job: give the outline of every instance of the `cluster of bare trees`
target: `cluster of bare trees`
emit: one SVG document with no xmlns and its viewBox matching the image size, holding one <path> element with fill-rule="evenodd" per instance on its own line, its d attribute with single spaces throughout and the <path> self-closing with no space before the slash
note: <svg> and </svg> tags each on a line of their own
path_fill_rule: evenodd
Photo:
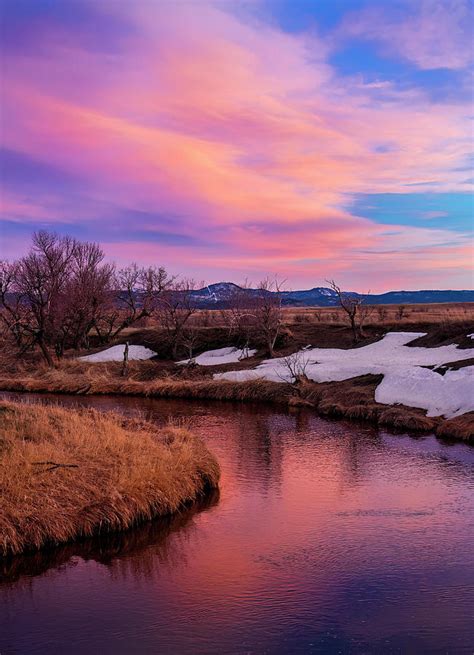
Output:
<svg viewBox="0 0 474 655">
<path fill-rule="evenodd" d="M 229 302 L 230 308 L 225 316 L 228 321 L 230 334 L 236 338 L 244 348 L 248 348 L 250 344 L 260 344 L 264 346 L 269 356 L 274 357 L 276 343 L 282 332 L 283 321 L 282 300 L 281 293 L 283 284 L 276 278 L 266 278 L 258 284 L 257 289 L 250 289 L 247 283 L 236 289 Z"/>
<path fill-rule="evenodd" d="M 98 244 L 86 242 L 44 231 L 34 233 L 31 248 L 27 255 L 13 262 L 0 262 L 0 326 L 21 354 L 38 347 L 48 365 L 53 365 L 54 357 L 61 358 L 67 349 L 90 348 L 92 338 L 103 345 L 118 337 L 122 332 L 142 319 L 152 317 L 160 329 L 171 356 L 175 359 L 181 350 L 187 350 L 190 360 L 198 343 L 200 331 L 199 321 L 191 319 L 197 310 L 193 291 L 197 288 L 193 280 L 173 277 L 162 267 L 140 267 L 135 264 L 119 269 L 105 261 L 104 253 Z M 277 278 L 265 278 L 253 289 L 247 284 L 236 288 L 229 302 L 229 309 L 223 312 L 231 338 L 244 349 L 251 345 L 263 347 L 270 357 L 274 356 L 277 344 L 283 333 L 282 284 Z M 330 285 L 347 317 L 356 342 L 364 337 L 363 326 L 373 308 L 364 304 L 362 297 L 343 292 L 333 279 Z"/>
<path fill-rule="evenodd" d="M 183 336 L 186 324 L 193 311 L 190 292 L 194 286 L 192 280 L 178 281 L 161 267 L 140 268 L 136 264 L 117 270 L 114 265 L 104 261 L 104 254 L 99 245 L 43 231 L 33 234 L 32 247 L 27 255 L 14 262 L 0 262 L 0 322 L 21 354 L 38 347 L 46 362 L 52 366 L 54 356 L 61 358 L 66 349 L 88 347 L 92 334 L 105 344 L 142 318 L 159 315 L 174 353 Z"/>
<path fill-rule="evenodd" d="M 282 298 L 282 283 L 278 279 L 266 278 L 253 290 L 246 284 L 236 290 L 230 301 L 229 319 L 230 333 L 235 335 L 244 347 L 248 347 L 249 343 L 263 345 L 270 357 L 274 356 L 276 343 L 282 333 L 283 323 Z M 339 285 L 333 280 L 327 280 L 329 287 L 336 293 L 338 304 L 343 311 L 351 328 L 354 342 L 357 343 L 365 338 L 364 327 L 375 310 L 374 306 L 366 304 L 364 297 L 357 294 L 343 291 Z M 321 316 L 316 312 L 317 319 L 321 321 Z"/>
<path fill-rule="evenodd" d="M 69 237 L 61 237 L 42 231 L 34 235 L 32 248 L 26 256 L 14 262 L 2 262 L 0 272 L 0 286 L 1 318 L 8 328 L 21 352 L 35 346 L 39 347 L 48 364 L 52 364 L 51 348 L 60 357 L 66 347 L 81 347 L 91 327 L 100 320 L 100 314 L 107 298 L 114 272 L 111 265 L 103 263 L 103 253 L 96 244 L 82 243 Z"/>
</svg>

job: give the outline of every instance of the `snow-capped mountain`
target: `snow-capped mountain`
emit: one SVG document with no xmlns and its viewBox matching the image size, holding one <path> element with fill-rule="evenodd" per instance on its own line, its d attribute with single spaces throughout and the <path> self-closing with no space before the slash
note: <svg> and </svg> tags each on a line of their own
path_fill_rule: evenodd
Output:
<svg viewBox="0 0 474 655">
<path fill-rule="evenodd" d="M 351 293 L 352 296 L 363 297 L 370 304 L 404 304 L 427 303 L 462 302 L 474 302 L 474 290 L 421 290 L 419 291 L 393 291 L 382 294 L 363 294 Z M 244 294 L 250 297 L 269 292 L 263 292 L 257 289 L 245 289 L 231 282 L 220 282 L 192 292 L 193 300 L 198 307 L 204 309 L 220 309 L 229 307 L 236 295 Z M 337 295 L 331 289 L 323 287 L 316 287 L 308 290 L 285 291 L 281 293 L 282 301 L 285 306 L 318 306 L 325 307 L 338 305 Z"/>
<path fill-rule="evenodd" d="M 233 283 L 225 282 L 221 283 L 212 284 L 192 292 L 192 295 L 196 303 L 202 303 L 206 305 L 214 305 L 229 302 L 238 292 L 242 291 L 241 287 Z"/>
</svg>

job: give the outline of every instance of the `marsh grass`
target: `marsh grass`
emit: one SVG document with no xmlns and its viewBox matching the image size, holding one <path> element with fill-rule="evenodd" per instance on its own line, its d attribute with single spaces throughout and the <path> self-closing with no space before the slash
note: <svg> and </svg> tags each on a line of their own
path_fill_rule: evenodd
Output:
<svg viewBox="0 0 474 655">
<path fill-rule="evenodd" d="M 145 421 L 126 419 L 118 415 L 104 414 L 91 410 L 68 410 L 57 407 L 22 403 L 0 402 L 0 555 L 15 554 L 102 533 L 127 529 L 138 523 L 159 516 L 169 515 L 218 485 L 220 473 L 217 461 L 200 440 L 181 427 L 173 426 L 159 430 Z"/>
<path fill-rule="evenodd" d="M 445 421 L 438 426 L 437 431 L 437 436 L 451 439 L 458 439 L 468 441 L 474 441 L 474 412 L 470 412 L 463 415 Z"/>
<path fill-rule="evenodd" d="M 177 380 L 170 377 L 147 381 L 125 380 L 108 368 L 106 374 L 96 365 L 79 379 L 76 374 L 72 375 L 69 367 L 47 371 L 41 375 L 0 379 L 0 388 L 10 391 L 88 395 L 123 395 L 156 398 L 173 398 L 246 402 L 264 402 L 295 409 L 304 407 L 312 409 L 322 416 L 363 421 L 399 431 L 422 432 L 433 432 L 445 438 L 474 441 L 474 412 L 448 420 L 438 417 L 427 417 L 425 410 L 400 405 L 392 406 L 380 404 L 375 401 L 375 390 L 382 376 L 366 375 L 344 381 L 319 383 L 308 381 L 298 385 L 284 384 L 259 379 L 242 382 L 237 382 L 207 378 L 200 380 Z"/>
</svg>

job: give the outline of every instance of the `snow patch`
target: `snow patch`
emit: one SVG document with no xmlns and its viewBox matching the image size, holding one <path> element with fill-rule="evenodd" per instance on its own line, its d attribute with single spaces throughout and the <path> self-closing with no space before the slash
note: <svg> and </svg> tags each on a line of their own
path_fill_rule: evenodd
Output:
<svg viewBox="0 0 474 655">
<path fill-rule="evenodd" d="M 472 334 L 468 334 L 467 337 L 471 339 L 474 339 L 474 333 L 470 333 Z"/>
<path fill-rule="evenodd" d="M 457 370 L 447 371 L 444 376 L 429 369 L 418 367 L 409 368 L 401 374 L 396 371 L 385 375 L 375 392 L 375 401 L 385 404 L 394 404 L 398 403 L 427 410 L 427 416 L 435 416 L 444 415 L 448 417 L 453 417 L 474 410 L 474 366 L 468 366 Z"/>
<path fill-rule="evenodd" d="M 474 410 L 473 366 L 453 371 L 447 371 L 444 376 L 423 367 L 442 364 L 474 357 L 474 349 L 460 349 L 453 344 L 436 348 L 416 347 L 407 347 L 408 343 L 426 333 L 392 332 L 379 341 L 363 347 L 348 350 L 329 348 L 312 348 L 299 351 L 299 368 L 304 371 L 308 378 L 316 382 L 340 381 L 366 374 L 380 374 L 385 377 L 376 390 L 375 400 L 384 404 L 400 403 L 428 410 L 430 416 L 444 415 L 448 417 Z M 213 375 L 215 379 L 243 381 L 261 378 L 276 382 L 294 382 L 293 377 L 283 357 L 264 361 L 254 369 L 227 372 Z"/>
<path fill-rule="evenodd" d="M 90 355 L 79 357 L 80 360 L 95 363 L 102 362 L 123 361 L 125 346 L 126 345 L 123 344 L 119 345 L 113 346 L 105 350 Z M 137 345 L 129 345 L 129 354 L 128 356 L 129 360 L 146 360 L 156 356 L 157 353 L 143 346 Z"/>
<path fill-rule="evenodd" d="M 236 363 L 240 361 L 256 354 L 257 350 L 243 349 L 239 349 L 235 347 L 226 347 L 218 349 L 204 352 L 191 360 L 188 359 L 177 362 L 179 364 L 187 364 L 193 361 L 197 364 L 203 366 L 213 366 L 232 363 Z"/>
</svg>

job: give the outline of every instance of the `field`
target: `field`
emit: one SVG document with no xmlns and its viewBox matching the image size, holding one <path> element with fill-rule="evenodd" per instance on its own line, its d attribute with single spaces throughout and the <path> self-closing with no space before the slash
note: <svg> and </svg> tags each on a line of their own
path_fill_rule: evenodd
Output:
<svg viewBox="0 0 474 655">
<path fill-rule="evenodd" d="M 383 305 L 369 308 L 364 323 L 365 338 L 361 341 L 362 345 L 379 338 L 388 330 L 426 332 L 427 336 L 419 340 L 419 345 L 442 345 L 450 343 L 457 343 L 462 347 L 472 347 L 472 342 L 466 335 L 474 331 L 474 302 L 453 304 L 394 305 Z M 341 308 L 303 307 L 293 308 L 283 308 L 283 322 L 282 337 L 278 345 L 278 355 L 286 354 L 310 343 L 314 346 L 325 347 L 350 348 L 354 346 L 352 335 L 344 312 Z M 197 329 L 196 352 L 229 344 L 229 310 L 200 310 L 189 319 Z M 166 359 L 162 336 L 153 319 L 147 319 L 138 327 L 129 328 L 122 333 L 121 341 L 129 339 L 131 343 L 141 343 L 153 349 Z"/>
<path fill-rule="evenodd" d="M 279 403 L 293 408 L 305 406 L 323 415 L 367 421 L 400 430 L 437 432 L 441 436 L 469 440 L 474 439 L 474 414 L 470 413 L 450 420 L 439 417 L 427 417 L 425 411 L 413 407 L 383 405 L 375 401 L 375 390 L 381 378 L 375 375 L 364 375 L 341 382 L 317 383 L 305 380 L 297 384 L 282 384 L 266 381 L 233 382 L 213 379 L 213 374 L 255 367 L 268 356 L 265 350 L 257 345 L 257 355 L 237 363 L 210 367 L 192 366 L 177 366 L 170 356 L 163 330 L 150 319 L 140 325 L 126 330 L 118 341 L 145 346 L 158 353 L 158 357 L 147 361 L 130 361 L 125 376 L 120 362 L 93 364 L 78 360 L 77 356 L 85 353 L 69 353 L 52 368 L 45 366 L 38 353 L 28 353 L 19 360 L 10 350 L 3 349 L 0 390 L 85 394 L 117 394 Z M 364 335 L 357 347 L 362 347 L 379 340 L 389 331 L 423 332 L 427 334 L 410 344 L 429 348 L 456 343 L 461 348 L 473 348 L 474 344 L 468 335 L 474 332 L 474 304 L 453 305 L 379 306 L 370 312 L 364 325 Z M 354 347 L 353 336 L 341 310 L 321 308 L 285 308 L 283 312 L 283 324 L 276 348 L 276 356 L 286 356 L 310 344 L 314 347 L 350 349 Z M 194 327 L 194 354 L 235 344 L 236 336 L 230 332 L 225 311 L 201 311 L 192 316 Z M 474 364 L 473 359 L 448 362 L 451 370 Z M 105 348 L 96 344 L 95 352 Z"/>
<path fill-rule="evenodd" d="M 398 325 L 407 326 L 415 324 L 426 323 L 433 325 L 440 325 L 468 321 L 474 322 L 474 304 L 470 303 L 445 303 L 447 304 L 379 305 L 371 307 L 366 324 L 378 326 L 391 326 Z M 344 323 L 344 312 L 339 308 L 285 308 L 288 323 L 301 322 L 319 322 L 327 324 L 339 324 Z"/>
</svg>

